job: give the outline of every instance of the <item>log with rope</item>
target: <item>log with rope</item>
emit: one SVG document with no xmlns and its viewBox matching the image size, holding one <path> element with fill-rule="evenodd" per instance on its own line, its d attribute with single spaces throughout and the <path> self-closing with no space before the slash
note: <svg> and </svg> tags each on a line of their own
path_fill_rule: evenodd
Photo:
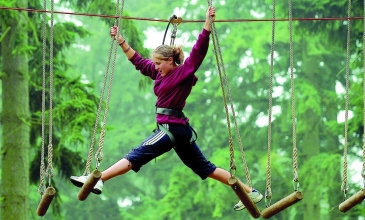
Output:
<svg viewBox="0 0 365 220">
<path fill-rule="evenodd" d="M 103 148 L 104 140 L 106 132 L 106 126 L 108 111 L 109 103 L 111 94 L 112 84 L 114 73 L 118 44 L 114 44 L 114 40 L 112 38 L 110 45 L 108 60 L 106 70 L 104 76 L 103 85 L 101 91 L 98 108 L 96 116 L 92 138 L 88 154 L 85 171 L 84 171 L 83 175 L 89 177 L 85 183 L 81 188 L 78 194 L 78 199 L 81 201 L 85 200 L 93 189 L 101 177 L 101 173 L 98 169 L 103 158 Z M 90 169 L 93 153 L 96 135 L 98 128 L 101 111 L 103 105 L 104 99 L 105 89 L 107 85 L 108 87 L 103 118 L 103 121 L 99 138 L 98 146 L 97 150 L 95 154 L 96 164 L 95 170 L 90 174 Z M 121 26 L 122 17 L 124 6 L 124 0 L 123 0 L 119 9 L 119 0 L 118 0 L 116 4 L 116 18 L 113 26 Z M 111 64 L 110 76 L 109 73 L 109 68 Z M 111 60 L 113 54 L 113 60 Z M 119 11 L 119 16 L 117 15 Z M 107 81 L 109 77 L 109 82 Z"/>
<path fill-rule="evenodd" d="M 56 191 L 51 185 L 51 179 L 54 173 L 52 163 L 53 156 L 52 135 L 52 119 L 53 85 L 53 19 L 53 15 L 54 1 L 52 0 L 51 3 L 50 35 L 50 59 L 49 82 L 49 132 L 48 155 L 48 159 L 47 168 L 45 169 L 44 157 L 45 153 L 45 147 L 44 149 L 45 141 L 45 100 L 46 96 L 45 92 L 46 76 L 46 50 L 47 20 L 46 13 L 43 13 L 43 67 L 42 90 L 42 130 L 41 155 L 40 178 L 40 185 L 38 191 L 41 195 L 41 200 L 37 208 L 37 214 L 40 216 L 44 216 L 46 213 L 55 195 Z M 46 174 L 48 177 L 48 186 L 46 189 L 45 178 Z M 46 11 L 47 4 L 46 0 L 44 0 L 44 8 Z"/>
<path fill-rule="evenodd" d="M 344 144 L 343 167 L 343 179 L 342 183 L 341 188 L 344 194 L 344 200 L 339 206 L 339 210 L 342 212 L 346 212 L 356 205 L 363 201 L 365 198 L 365 139 L 364 141 L 365 133 L 365 129 L 363 135 L 363 152 L 362 156 L 363 160 L 363 165 L 361 174 L 364 180 L 364 188 L 359 191 L 347 199 L 346 199 L 349 188 L 348 184 L 347 167 L 348 163 L 347 162 L 347 158 L 348 144 L 347 140 L 348 136 L 348 114 L 349 96 L 350 62 L 350 31 L 351 23 L 350 19 L 351 13 L 351 0 L 348 0 L 348 8 L 347 41 L 346 64 L 346 73 L 345 104 L 345 131 Z M 363 83 L 363 99 L 364 105 L 363 109 L 364 113 L 363 112 L 364 127 L 365 125 L 365 70 L 364 68 Z M 365 51 L 365 33 L 363 31 L 363 51 Z M 365 56 L 363 56 L 363 66 L 365 69 Z M 365 31 L 365 19 L 364 20 L 364 25 L 363 30 Z M 365 13 L 365 1 L 364 3 L 364 15 Z"/>
<path fill-rule="evenodd" d="M 247 182 L 249 187 L 252 188 L 252 186 L 245 157 L 237 121 L 235 115 L 233 104 L 228 81 L 224 66 L 221 52 L 214 22 L 210 22 L 211 28 L 212 37 L 217 65 L 218 70 L 220 79 L 226 116 L 229 138 L 230 164 L 229 163 L 231 176 L 228 182 L 233 190 L 249 212 L 252 217 L 256 218 L 260 217 L 260 212 L 257 207 L 250 198 L 247 193 L 239 183 L 238 179 L 235 177 L 236 173 L 236 164 L 234 156 L 234 151 L 233 140 L 231 130 L 231 126 L 227 101 L 227 96 L 229 101 L 231 110 L 240 148 L 241 152 L 241 156 L 243 161 Z M 212 7 L 212 1 L 208 0 L 208 5 Z M 226 94 L 226 89 L 227 91 L 227 95 Z"/>
<path fill-rule="evenodd" d="M 290 37 L 289 41 L 290 49 L 290 62 L 291 84 L 292 119 L 293 139 L 293 166 L 294 176 L 293 180 L 295 185 L 293 193 L 280 200 L 272 205 L 271 204 L 272 191 L 271 186 L 271 133 L 272 105 L 273 83 L 273 69 L 275 34 L 275 13 L 276 1 L 274 0 L 272 2 L 272 29 L 270 65 L 270 78 L 269 101 L 269 111 L 268 134 L 268 148 L 267 171 L 266 185 L 265 198 L 266 208 L 262 212 L 263 218 L 269 218 L 294 204 L 301 200 L 303 197 L 302 193 L 299 190 L 299 182 L 297 160 L 296 134 L 295 117 L 295 98 L 294 85 L 293 62 L 293 46 L 292 35 L 292 13 L 291 0 L 288 1 L 289 7 L 289 29 Z"/>
</svg>

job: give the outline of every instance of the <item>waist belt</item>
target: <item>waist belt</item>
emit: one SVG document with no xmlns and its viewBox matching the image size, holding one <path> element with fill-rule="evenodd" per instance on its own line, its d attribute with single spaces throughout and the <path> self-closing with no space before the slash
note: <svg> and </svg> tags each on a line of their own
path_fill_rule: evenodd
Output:
<svg viewBox="0 0 365 220">
<path fill-rule="evenodd" d="M 162 108 L 156 107 L 156 112 L 157 114 L 161 114 L 173 116 L 181 118 L 184 118 L 185 117 L 184 113 L 180 110 L 171 109 L 167 108 Z"/>
<path fill-rule="evenodd" d="M 169 115 L 182 118 L 186 118 L 184 114 L 181 110 L 177 110 L 166 108 L 162 108 L 156 107 L 156 113 L 159 114 Z M 161 130 L 165 132 L 170 138 L 171 141 L 174 147 L 175 143 L 176 145 L 176 141 L 174 137 L 171 132 L 161 125 L 159 124 L 157 124 L 157 127 Z M 191 142 L 192 143 L 196 141 L 198 137 L 197 134 L 193 128 L 189 125 L 193 132 L 195 136 L 195 138 L 192 137 Z"/>
</svg>

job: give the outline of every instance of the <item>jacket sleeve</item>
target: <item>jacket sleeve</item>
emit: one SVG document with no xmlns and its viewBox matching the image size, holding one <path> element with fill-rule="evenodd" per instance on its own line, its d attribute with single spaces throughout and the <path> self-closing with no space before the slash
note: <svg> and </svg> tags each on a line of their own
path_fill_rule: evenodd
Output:
<svg viewBox="0 0 365 220">
<path fill-rule="evenodd" d="M 146 59 L 141 56 L 136 52 L 132 58 L 131 57 L 130 62 L 135 66 L 136 70 L 139 70 L 142 75 L 148 76 L 152 79 L 155 80 L 158 73 L 158 72 L 155 68 L 155 66 L 153 62 L 151 60 L 147 59 Z"/>
<path fill-rule="evenodd" d="M 179 82 L 183 82 L 188 79 L 194 78 L 193 83 L 194 85 L 197 79 L 195 75 L 195 73 L 198 69 L 202 63 L 207 53 L 209 45 L 209 40 L 210 32 L 204 29 L 203 30 L 199 35 L 198 38 L 191 51 L 189 55 L 182 66 L 182 70 L 180 74 L 177 74 L 173 77 L 175 77 L 174 81 L 177 83 Z"/>
<path fill-rule="evenodd" d="M 202 63 L 207 53 L 209 45 L 209 40 L 210 32 L 204 29 L 203 30 L 199 35 L 197 40 L 191 51 L 189 56 L 185 61 L 184 65 L 190 69 L 192 69 L 194 73 L 195 73 Z"/>
</svg>

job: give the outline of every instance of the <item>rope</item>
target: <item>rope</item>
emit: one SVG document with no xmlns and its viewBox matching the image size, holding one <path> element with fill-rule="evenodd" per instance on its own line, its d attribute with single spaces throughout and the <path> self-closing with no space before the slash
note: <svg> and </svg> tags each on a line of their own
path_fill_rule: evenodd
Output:
<svg viewBox="0 0 365 220">
<path fill-rule="evenodd" d="M 45 149 L 44 148 L 45 140 L 44 142 L 45 132 L 45 87 L 46 77 L 45 79 L 46 71 L 46 31 L 47 27 L 46 18 L 46 13 L 43 13 L 43 44 L 42 49 L 43 55 L 42 62 L 43 66 L 42 73 L 42 112 L 41 121 L 42 119 L 41 128 L 41 155 L 40 176 L 40 184 L 38 190 L 38 192 L 42 195 L 44 194 L 45 190 L 45 185 L 44 180 L 45 172 L 44 153 Z M 47 2 L 48 1 L 44 0 L 44 9 L 46 9 Z"/>
<path fill-rule="evenodd" d="M 53 108 L 53 48 L 54 36 L 53 32 L 54 28 L 54 12 L 53 14 L 54 6 L 54 0 L 52 0 L 51 3 L 51 18 L 50 23 L 51 21 L 50 28 L 50 69 L 49 90 L 49 133 L 48 154 L 48 164 L 46 172 L 49 178 L 49 185 L 51 182 L 51 177 L 52 177 L 54 173 L 52 165 L 53 155 L 52 137 L 53 133 L 53 122 L 52 124 L 53 118 L 52 110 Z"/>
<path fill-rule="evenodd" d="M 49 100 L 50 104 L 49 109 L 49 133 L 48 156 L 48 161 L 47 168 L 45 171 L 45 161 L 44 163 L 45 157 L 44 158 L 45 150 L 45 110 L 45 100 L 46 96 L 45 92 L 46 88 L 46 56 L 47 22 L 46 13 L 43 13 L 43 44 L 42 48 L 43 56 L 42 60 L 43 64 L 42 75 L 42 113 L 41 140 L 42 138 L 41 145 L 41 154 L 40 177 L 40 183 L 38 191 L 42 196 L 45 192 L 45 175 L 47 175 L 49 179 L 48 182 L 49 186 L 51 183 L 51 177 L 53 176 L 54 172 L 52 164 L 53 157 L 52 134 L 53 134 L 52 129 L 52 113 L 53 91 L 53 19 L 53 13 L 51 13 L 50 38 L 50 71 Z M 54 1 L 51 1 L 51 12 L 53 11 Z M 44 8 L 46 9 L 48 1 L 44 0 Z"/>
<path fill-rule="evenodd" d="M 348 138 L 348 116 L 349 96 L 349 81 L 350 69 L 349 65 L 350 61 L 350 32 L 351 24 L 349 19 L 348 18 L 347 35 L 347 40 L 346 61 L 346 85 L 345 92 L 346 90 L 345 99 L 345 128 L 344 147 L 343 176 L 343 181 L 341 187 L 341 189 L 344 193 L 344 198 L 346 198 L 346 194 L 349 189 L 347 173 L 347 169 L 348 162 L 347 164 Z M 351 14 L 351 0 L 348 0 L 348 16 L 352 15 Z"/>
<path fill-rule="evenodd" d="M 227 104 L 226 95 L 224 88 L 225 87 L 227 88 L 227 92 L 233 117 L 239 144 L 240 147 L 242 160 L 244 165 L 244 169 L 246 176 L 248 186 L 252 188 L 252 186 L 249 174 L 247 163 L 245 158 L 240 135 L 236 118 L 232 99 L 228 81 L 223 62 L 223 60 L 218 39 L 214 22 L 210 21 L 212 36 L 213 34 L 213 44 L 217 62 L 218 70 L 220 78 L 224 104 L 225 109 L 229 136 L 230 163 L 230 171 L 231 175 L 235 175 L 236 169 L 236 165 L 234 157 L 234 153 L 233 140 L 231 132 L 230 122 L 228 108 Z M 208 6 L 212 6 L 211 0 L 208 0 Z M 222 78 L 222 71 L 223 73 L 224 85 Z"/>
<path fill-rule="evenodd" d="M 230 163 L 229 165 L 230 169 L 230 173 L 235 176 L 236 169 L 236 165 L 234 157 L 234 155 L 233 140 L 230 127 L 230 121 L 228 111 L 228 107 L 226 98 L 226 94 L 224 88 L 225 87 L 223 83 L 221 65 L 223 68 L 222 62 L 221 58 L 218 53 L 220 53 L 220 48 L 218 44 L 216 34 L 214 22 L 210 22 L 211 27 L 211 31 L 213 38 L 212 37 L 214 48 L 217 64 L 217 66 L 219 74 L 221 86 L 223 97 L 224 105 L 226 114 L 226 118 L 229 136 L 229 141 L 230 159 Z M 208 0 L 208 5 L 210 6 L 212 5 L 211 0 Z"/>
<path fill-rule="evenodd" d="M 272 193 L 271 188 L 271 144 L 272 136 L 271 138 L 272 117 L 272 107 L 273 85 L 273 77 L 274 55 L 275 33 L 275 26 L 276 6 L 276 1 L 274 0 L 272 2 L 272 20 L 273 18 L 272 27 L 271 45 L 270 62 L 270 67 L 269 98 L 269 102 L 268 123 L 268 149 L 267 170 L 266 184 L 265 199 L 267 199 L 270 201 L 265 201 L 266 205 L 266 207 L 269 207 L 271 202 Z"/>
<path fill-rule="evenodd" d="M 113 79 L 115 67 L 118 44 L 115 44 L 114 51 L 114 56 L 113 58 L 111 71 L 109 80 L 108 91 L 106 100 L 106 104 L 104 112 L 103 124 L 100 136 L 99 143 L 99 147 L 96 153 L 95 157 L 97 161 L 96 169 L 100 164 L 100 162 L 103 158 L 103 154 L 102 150 L 103 148 L 104 140 L 106 129 L 106 124 L 110 99 Z M 122 0 L 122 7 L 121 5 L 119 20 L 116 20 L 114 25 L 116 26 L 120 26 L 122 21 L 122 15 L 124 8 L 124 0 Z M 116 13 L 118 12 L 116 9 Z M 118 27 L 118 31 L 119 33 L 119 29 Z M 109 62 L 108 65 L 109 67 Z"/>
<path fill-rule="evenodd" d="M 363 25 L 364 25 L 363 28 L 363 72 L 364 70 L 363 79 L 363 106 L 364 104 L 363 111 L 363 119 L 364 119 L 363 123 L 363 127 L 365 128 L 365 57 L 364 53 L 365 49 L 365 16 L 364 16 Z M 363 149 L 362 153 L 363 165 L 361 174 L 363 178 L 364 189 L 365 187 L 365 129 L 364 128 L 363 138 Z M 363 1 L 364 5 L 363 7 L 364 9 L 364 15 L 365 15 L 365 0 L 364 3 Z"/>
<path fill-rule="evenodd" d="M 296 113 L 295 106 L 295 90 L 294 81 L 293 60 L 293 49 L 292 28 L 292 20 L 293 22 L 292 13 L 292 4 L 291 0 L 288 1 L 289 9 L 289 28 L 290 38 L 289 42 L 290 46 L 290 64 L 291 84 L 291 92 L 292 112 L 292 122 L 293 142 L 293 155 L 292 153 L 293 161 L 293 176 L 294 174 L 293 181 L 298 184 L 297 185 L 294 190 L 299 190 L 298 164 L 297 160 L 298 156 L 297 154 L 296 139 L 296 120 L 295 111 Z"/>
<path fill-rule="evenodd" d="M 99 139 L 98 148 L 95 157 L 97 161 L 96 168 L 98 168 L 103 157 L 103 153 L 102 150 L 104 141 L 105 133 L 106 120 L 107 116 L 110 97 L 115 64 L 117 48 L 117 43 L 115 46 L 113 39 L 110 44 L 110 47 L 108 56 L 108 60 L 104 76 L 103 85 L 101 91 L 98 108 L 95 121 L 91 144 L 89 150 L 87 159 L 86 168 L 83 175 L 87 175 L 90 174 L 90 169 L 93 153 L 94 146 L 99 122 L 101 111 L 103 104 L 103 99 L 108 78 L 110 63 L 112 55 L 114 48 L 114 54 L 111 73 L 109 81 L 107 97 L 106 102 L 106 107 L 104 113 L 103 123 Z M 122 16 L 119 16 L 120 20 L 116 19 L 114 24 L 118 26 L 121 24 L 121 20 Z M 116 4 L 116 15 L 118 15 L 119 5 L 119 0 L 118 0 Z M 122 4 L 120 14 L 122 14 L 124 6 L 124 0 L 122 0 Z"/>
<path fill-rule="evenodd" d="M 63 14 L 81 16 L 92 17 L 111 18 L 115 19 L 120 16 L 113 15 L 95 14 L 90 13 L 70 12 L 58 11 L 54 11 L 55 14 Z M 219 20 L 215 20 L 215 23 L 220 23 L 220 22 L 224 23 L 228 22 L 229 23 L 254 22 L 269 22 L 273 21 L 272 19 L 223 19 Z M 349 18 L 339 17 L 329 17 L 325 18 L 293 18 L 293 21 L 319 21 L 340 20 L 348 20 Z M 51 11 L 43 10 L 26 8 L 22 8 L 10 7 L 0 6 L 0 10 L 6 10 L 25 11 L 35 13 L 42 13 L 46 12 L 48 13 Z M 163 19 L 147 18 L 137 17 L 123 16 L 123 19 L 128 20 L 136 20 L 156 22 L 169 22 L 169 19 Z M 181 23 L 204 23 L 206 20 L 185 20 Z M 288 18 L 278 18 L 274 20 L 274 21 L 288 21 Z M 358 16 L 350 18 L 352 20 L 361 20 L 365 17 L 359 17 Z"/>
</svg>

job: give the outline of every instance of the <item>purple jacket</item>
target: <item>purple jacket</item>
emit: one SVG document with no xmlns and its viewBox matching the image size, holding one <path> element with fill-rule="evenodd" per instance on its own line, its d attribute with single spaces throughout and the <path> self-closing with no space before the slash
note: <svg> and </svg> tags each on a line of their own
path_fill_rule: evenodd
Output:
<svg viewBox="0 0 365 220">
<path fill-rule="evenodd" d="M 165 76 L 163 78 L 156 69 L 154 64 L 151 60 L 142 58 L 137 52 L 130 60 L 132 63 L 143 75 L 148 76 L 155 81 L 154 84 L 154 92 L 157 97 L 156 106 L 163 108 L 168 108 L 182 111 L 186 103 L 186 99 L 190 95 L 192 88 L 196 83 L 198 79 L 195 74 L 205 57 L 209 46 L 209 40 L 210 32 L 204 29 L 199 35 L 198 39 L 191 51 L 189 56 L 182 65 L 174 69 Z M 186 124 L 189 120 L 172 116 L 160 114 L 157 114 L 156 117 L 157 122 L 161 124 L 165 123 L 174 124 Z"/>
</svg>

